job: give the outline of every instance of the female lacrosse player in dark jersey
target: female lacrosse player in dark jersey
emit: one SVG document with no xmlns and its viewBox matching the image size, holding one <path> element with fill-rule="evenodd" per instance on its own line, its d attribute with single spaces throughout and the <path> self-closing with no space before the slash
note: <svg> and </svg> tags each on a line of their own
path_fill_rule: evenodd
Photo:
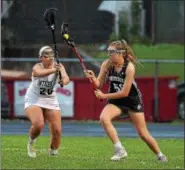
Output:
<svg viewBox="0 0 185 170">
<path fill-rule="evenodd" d="M 98 99 L 107 99 L 107 104 L 104 108 L 100 116 L 100 121 L 103 126 L 105 131 L 114 145 L 115 150 L 115 154 L 111 158 L 111 160 L 119 160 L 122 158 L 127 157 L 127 153 L 126 150 L 121 143 L 118 136 L 115 128 L 112 123 L 112 119 L 118 116 L 123 112 L 127 110 L 131 118 L 133 123 L 134 123 L 138 134 L 141 138 L 156 155 L 158 159 L 163 162 L 167 162 L 167 159 L 165 155 L 163 155 L 156 141 L 150 134 L 147 128 L 144 115 L 144 108 L 141 94 L 134 79 L 135 75 L 135 68 L 134 63 L 135 65 L 137 59 L 135 58 L 133 53 L 131 49 L 125 40 L 115 41 L 111 43 L 108 49 L 108 53 L 109 59 L 105 60 L 102 65 L 97 79 L 93 71 L 89 70 L 85 73 L 86 77 L 90 78 L 91 77 L 95 83 L 98 88 L 101 88 L 102 84 L 109 78 L 109 93 L 104 93 L 99 90 L 95 90 L 95 94 Z"/>
</svg>

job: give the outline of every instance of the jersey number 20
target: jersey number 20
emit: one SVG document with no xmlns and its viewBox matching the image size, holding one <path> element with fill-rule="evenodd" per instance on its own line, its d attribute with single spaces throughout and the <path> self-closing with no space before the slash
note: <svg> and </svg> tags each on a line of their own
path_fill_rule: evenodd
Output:
<svg viewBox="0 0 185 170">
<path fill-rule="evenodd" d="M 53 90 L 52 89 L 40 88 L 40 94 L 43 95 L 48 95 L 52 94 Z"/>
</svg>

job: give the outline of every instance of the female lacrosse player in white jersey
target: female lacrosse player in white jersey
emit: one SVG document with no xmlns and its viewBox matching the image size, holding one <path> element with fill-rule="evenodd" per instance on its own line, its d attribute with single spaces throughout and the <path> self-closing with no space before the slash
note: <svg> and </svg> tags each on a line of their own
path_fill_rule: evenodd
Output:
<svg viewBox="0 0 185 170">
<path fill-rule="evenodd" d="M 26 93 L 25 98 L 25 113 L 28 118 L 31 122 L 31 127 L 29 133 L 29 138 L 27 146 L 28 155 L 31 157 L 36 157 L 36 153 L 33 149 L 33 145 L 41 132 L 44 126 L 44 122 L 47 122 L 50 129 L 51 135 L 51 142 L 50 146 L 49 155 L 58 155 L 58 149 L 60 144 L 61 136 L 61 114 L 60 109 L 55 90 L 55 85 L 58 83 L 66 86 L 69 82 L 69 78 L 67 74 L 63 65 L 61 64 L 57 64 L 54 60 L 54 52 L 50 46 L 45 46 L 40 49 L 39 53 L 39 57 L 41 62 L 34 65 L 32 71 L 32 81 Z M 59 80 L 58 72 L 60 71 L 62 75 L 62 80 Z"/>
</svg>

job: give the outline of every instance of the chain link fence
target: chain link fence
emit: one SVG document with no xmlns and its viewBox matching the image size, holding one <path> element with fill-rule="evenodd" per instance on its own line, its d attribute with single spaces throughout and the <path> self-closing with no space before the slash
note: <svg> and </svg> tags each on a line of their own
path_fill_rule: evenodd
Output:
<svg viewBox="0 0 185 170">
<path fill-rule="evenodd" d="M 157 59 L 159 60 L 151 59 L 140 59 L 141 65 L 136 65 L 136 76 L 153 76 L 151 77 L 160 76 L 178 76 L 180 81 L 184 80 L 184 60 L 167 60 Z M 12 69 L 12 65 L 14 66 L 14 70 L 26 71 L 27 72 L 31 75 L 31 71 L 34 64 L 40 61 L 39 60 L 38 58 L 29 58 L 31 57 L 25 58 L 14 58 L 8 57 L 10 58 L 1 58 L 2 63 L 1 66 L 2 69 Z M 76 77 L 83 77 L 83 71 L 79 61 L 78 58 L 60 58 L 60 62 L 62 62 L 66 68 L 67 72 L 68 72 L 69 76 Z M 94 70 L 96 74 L 98 74 L 100 67 L 102 63 L 105 59 L 101 59 L 85 58 L 87 59 L 83 59 L 84 63 L 86 64 L 88 69 L 93 70 Z"/>
</svg>

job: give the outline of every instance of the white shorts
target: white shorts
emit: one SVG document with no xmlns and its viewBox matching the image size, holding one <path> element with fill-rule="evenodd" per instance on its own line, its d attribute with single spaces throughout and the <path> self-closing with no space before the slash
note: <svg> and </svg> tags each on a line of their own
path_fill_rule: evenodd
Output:
<svg viewBox="0 0 185 170">
<path fill-rule="evenodd" d="M 31 106 L 40 106 L 38 107 L 54 110 L 60 110 L 59 104 L 57 100 L 53 100 L 45 98 L 44 99 L 34 100 L 30 100 L 29 98 L 25 98 L 25 105 L 24 109 L 26 109 Z"/>
</svg>

